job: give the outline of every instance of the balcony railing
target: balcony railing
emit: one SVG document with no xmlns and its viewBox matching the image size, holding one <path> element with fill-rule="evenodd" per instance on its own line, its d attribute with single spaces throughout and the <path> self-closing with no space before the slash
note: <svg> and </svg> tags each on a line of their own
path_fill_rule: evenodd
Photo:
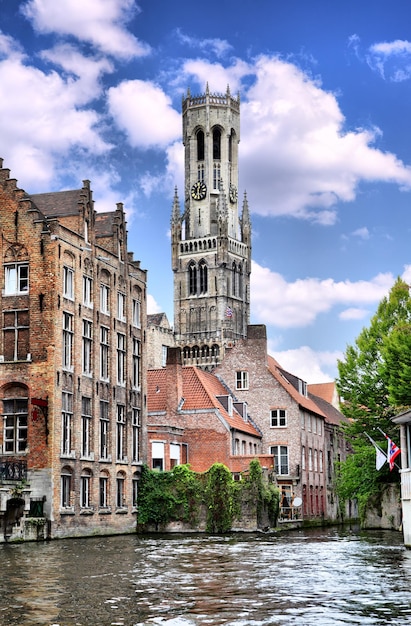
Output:
<svg viewBox="0 0 411 626">
<path fill-rule="evenodd" d="M 21 481 L 27 479 L 27 462 L 24 460 L 10 460 L 0 456 L 0 482 L 7 481 Z"/>
</svg>

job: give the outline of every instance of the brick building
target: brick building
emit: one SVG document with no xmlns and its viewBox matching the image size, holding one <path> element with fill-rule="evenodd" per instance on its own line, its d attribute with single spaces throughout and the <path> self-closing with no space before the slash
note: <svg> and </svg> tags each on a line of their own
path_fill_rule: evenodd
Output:
<svg viewBox="0 0 411 626">
<path fill-rule="evenodd" d="M 29 195 L 18 186 L 0 162 L 0 220 L 2 269 L 0 303 L 2 330 L 0 337 L 0 404 L 3 422 L 0 429 L 0 528 L 0 542 L 10 537 L 31 538 L 31 528 L 41 529 L 41 518 L 48 521 L 42 533 L 52 537 L 125 532 L 135 528 L 135 506 L 140 465 L 146 460 L 145 401 L 146 388 L 144 330 L 146 323 L 146 273 L 127 249 L 127 232 L 123 206 L 119 203 L 113 212 L 99 213 L 95 211 L 89 180 L 80 189 L 51 193 Z M 29 522 L 37 516 L 37 523 Z"/>
<path fill-rule="evenodd" d="M 244 403 L 236 399 L 216 376 L 195 366 L 182 366 L 180 348 L 170 349 L 166 367 L 148 371 L 148 454 L 150 467 L 159 471 L 168 470 L 181 463 L 189 463 L 192 470 L 199 472 L 207 471 L 212 464 L 217 462 L 225 464 L 234 475 L 247 470 L 252 459 L 259 458 L 261 465 L 269 470 L 273 468 L 273 456 L 262 454 L 261 433 L 250 420 Z"/>
<path fill-rule="evenodd" d="M 214 373 L 223 380 L 228 389 L 232 389 L 238 399 L 246 403 L 248 412 L 262 434 L 262 453 L 273 455 L 277 482 L 282 491 L 282 507 L 280 519 L 288 519 L 297 516 L 307 518 L 325 517 L 336 520 L 338 512 L 334 481 L 334 460 L 345 460 L 346 446 L 339 426 L 344 418 L 339 411 L 324 399 L 309 393 L 305 382 L 283 369 L 267 352 L 266 327 L 257 325 L 248 327 L 247 339 L 237 340 L 231 349 L 226 351 L 225 357 Z"/>
</svg>

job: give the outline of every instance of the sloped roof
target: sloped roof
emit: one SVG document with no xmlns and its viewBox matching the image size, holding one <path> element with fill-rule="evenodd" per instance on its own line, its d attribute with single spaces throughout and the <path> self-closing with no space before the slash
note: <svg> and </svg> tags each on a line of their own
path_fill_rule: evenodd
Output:
<svg viewBox="0 0 411 626">
<path fill-rule="evenodd" d="M 234 408 L 231 416 L 216 397 L 219 396 L 227 396 L 227 391 L 223 385 L 213 374 L 204 371 L 194 366 L 186 366 L 181 368 L 183 388 L 182 394 L 185 402 L 181 408 L 185 411 L 207 409 L 212 410 L 217 409 L 232 429 L 247 433 L 261 438 L 261 435 L 252 424 L 245 421 Z M 159 412 L 167 410 L 167 368 L 148 370 L 147 382 L 148 412 Z"/>
<path fill-rule="evenodd" d="M 335 406 L 321 397 L 317 396 L 313 394 L 309 390 L 309 396 L 322 411 L 326 417 L 326 421 L 332 424 L 336 425 L 340 425 L 344 423 L 348 423 L 349 421 Z"/>
<path fill-rule="evenodd" d="M 285 376 L 285 370 L 281 370 L 276 360 L 268 354 L 267 357 L 267 362 L 269 370 L 274 377 L 289 394 L 303 409 L 321 416 L 321 417 L 326 418 L 326 416 L 319 406 L 309 397 L 307 397 L 299 392 Z"/>
<path fill-rule="evenodd" d="M 328 402 L 328 403 L 333 404 L 335 393 L 335 382 L 327 382 L 323 383 L 312 384 L 308 385 L 309 392 L 318 397 L 322 398 Z"/>
<path fill-rule="evenodd" d="M 65 217 L 78 214 L 79 210 L 79 204 L 83 204 L 85 199 L 85 194 L 84 189 L 75 189 L 77 190 L 72 190 L 34 194 L 30 195 L 30 198 L 41 212 L 47 217 Z"/>
<path fill-rule="evenodd" d="M 160 326 L 169 328 L 170 326 L 165 312 L 160 312 L 162 313 L 148 314 L 147 317 L 147 325 Z"/>
</svg>

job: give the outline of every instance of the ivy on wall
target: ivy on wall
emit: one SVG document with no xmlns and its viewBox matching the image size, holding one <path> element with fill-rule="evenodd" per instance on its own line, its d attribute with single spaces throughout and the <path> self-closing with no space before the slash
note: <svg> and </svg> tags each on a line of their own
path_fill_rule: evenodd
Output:
<svg viewBox="0 0 411 626">
<path fill-rule="evenodd" d="M 279 508 L 280 493 L 277 487 L 264 479 L 262 469 L 258 460 L 252 460 L 248 471 L 241 481 L 234 481 L 228 468 L 220 463 L 216 463 L 205 473 L 194 473 L 188 465 L 180 465 L 168 472 L 157 472 L 144 467 L 142 472 L 138 496 L 138 522 L 139 526 L 155 525 L 156 529 L 173 521 L 182 521 L 194 527 L 198 524 L 201 510 L 206 510 L 206 531 L 214 533 L 224 533 L 232 528 L 234 517 L 240 518 L 243 504 L 254 507 L 258 525 L 263 524 L 263 512 L 269 521 L 269 526 L 275 526 Z"/>
</svg>

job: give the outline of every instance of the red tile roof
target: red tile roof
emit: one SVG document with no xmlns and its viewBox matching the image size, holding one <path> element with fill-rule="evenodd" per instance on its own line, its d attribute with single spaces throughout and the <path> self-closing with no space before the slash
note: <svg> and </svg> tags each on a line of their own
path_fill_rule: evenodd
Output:
<svg viewBox="0 0 411 626">
<path fill-rule="evenodd" d="M 221 415 L 231 428 L 261 438 L 261 435 L 252 424 L 245 421 L 234 408 L 231 416 L 216 397 L 219 396 L 228 396 L 227 391 L 223 384 L 212 374 L 204 371 L 194 366 L 186 366 L 181 368 L 183 383 L 183 393 L 184 402 L 181 408 L 184 411 L 203 409 L 218 410 Z M 148 412 L 167 412 L 167 368 L 149 370 L 147 379 L 148 383 Z"/>
</svg>

